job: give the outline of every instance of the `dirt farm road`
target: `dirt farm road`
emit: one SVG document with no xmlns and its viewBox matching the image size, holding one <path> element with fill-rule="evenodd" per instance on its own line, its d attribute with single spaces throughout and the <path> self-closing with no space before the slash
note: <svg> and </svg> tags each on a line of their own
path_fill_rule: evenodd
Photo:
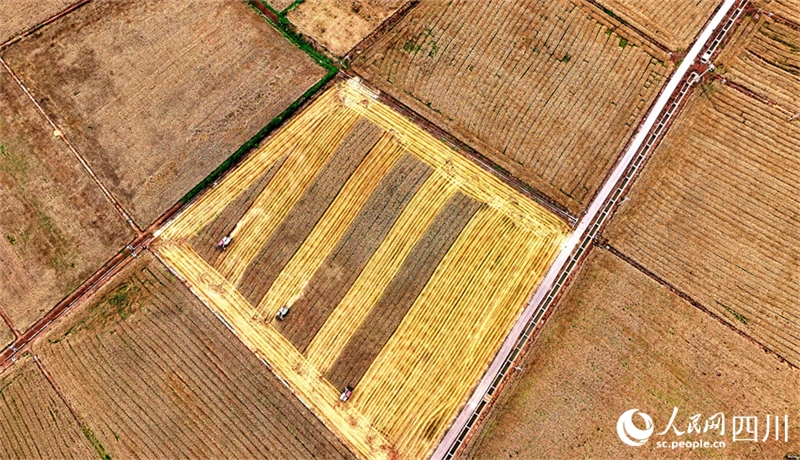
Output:
<svg viewBox="0 0 800 460">
<path fill-rule="evenodd" d="M 614 205 L 621 197 L 620 183 L 642 147 L 655 130 L 659 137 L 667 121 L 661 114 L 671 115 L 676 103 L 667 106 L 677 96 L 681 97 L 689 87 L 696 82 L 696 74 L 689 75 L 690 82 L 685 80 L 690 70 L 700 65 L 701 52 L 708 49 L 713 52 L 730 26 L 730 18 L 736 19 L 747 1 L 725 0 L 693 45 L 649 112 L 647 117 L 640 126 L 637 134 L 591 203 L 586 212 L 580 219 L 523 312 L 517 320 L 490 366 L 460 414 L 442 440 L 431 458 L 437 460 L 452 458 L 463 442 L 471 425 L 477 418 L 478 407 L 483 408 L 496 387 L 499 379 L 508 369 L 508 359 L 532 318 L 536 315 L 540 321 L 548 307 L 560 288 L 563 281 L 575 267 L 580 257 L 585 254 L 585 243 L 575 252 L 582 241 L 591 241 Z M 727 18 L 729 23 L 718 30 Z M 709 52 L 702 54 L 705 59 Z M 629 181 L 622 186 L 630 186 Z M 652 147 L 649 142 L 645 148 Z M 738 8 L 731 10 L 738 4 Z"/>
</svg>

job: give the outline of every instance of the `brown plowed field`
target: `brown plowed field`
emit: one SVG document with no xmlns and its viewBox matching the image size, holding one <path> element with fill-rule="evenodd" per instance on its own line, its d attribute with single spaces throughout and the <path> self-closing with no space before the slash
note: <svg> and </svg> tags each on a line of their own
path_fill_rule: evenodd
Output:
<svg viewBox="0 0 800 460">
<path fill-rule="evenodd" d="M 93 1 L 4 50 L 3 56 L 90 163 L 91 167 L 142 228 L 153 221 L 326 73 L 240 0 L 189 2 L 174 0 L 153 3 L 124 0 Z"/>
<path fill-rule="evenodd" d="M 452 245 L 482 204 L 461 193 L 456 193 L 442 208 L 403 262 L 395 276 L 387 286 L 375 305 L 349 340 L 326 377 L 338 388 L 350 387 L 355 388 L 375 359 L 397 329 L 417 298 Z"/>
<path fill-rule="evenodd" d="M 608 9 L 614 14 L 645 33 L 650 37 L 672 51 L 680 51 L 687 50 L 705 23 L 712 15 L 715 10 L 722 2 L 721 0 L 700 0 L 689 2 L 678 0 L 598 0 L 599 4 Z"/>
<path fill-rule="evenodd" d="M 41 1 L 19 0 L 5 0 L 0 3 L 0 18 L 2 18 L 2 28 L 0 28 L 0 45 L 10 39 L 11 39 L 64 10 L 72 4 L 76 3 L 80 0 L 47 0 Z"/>
<path fill-rule="evenodd" d="M 355 282 L 417 190 L 432 172 L 430 167 L 410 154 L 402 156 L 381 181 L 326 259 L 308 281 L 309 288 L 292 306 L 292 316 L 283 321 L 272 320 L 276 328 L 302 353 Z"/>
<path fill-rule="evenodd" d="M 797 302 L 800 290 L 800 236 L 797 231 L 800 221 L 800 161 L 797 154 L 800 143 L 800 123 L 787 121 L 786 114 L 734 89 L 715 82 L 697 90 L 644 171 L 605 234 L 614 246 L 748 335 L 769 347 L 795 365 L 800 365 L 800 313 Z"/>
<path fill-rule="evenodd" d="M 187 282 L 200 299 L 227 322 L 253 351 L 263 357 L 309 408 L 359 456 L 369 458 L 421 458 L 430 454 L 483 372 L 563 241 L 568 227 L 554 215 L 383 104 L 355 79 L 331 87 L 259 149 L 166 227 L 152 246 Z M 248 186 L 285 155 L 289 155 L 274 178 L 239 220 L 233 243 L 225 252 L 227 272 L 208 263 L 188 244 L 193 234 L 216 219 L 225 205 L 248 191 Z M 339 402 L 340 385 L 355 376 L 359 384 L 349 402 Z M 272 319 L 284 304 L 292 308 L 284 322 Z M 359 345 L 353 354 L 347 343 L 354 336 Z M 256 271 L 252 265 L 275 259 Z M 252 289 L 259 281 L 269 286 Z M 238 283 L 242 272 L 246 285 Z M 277 257 L 271 251 L 286 251 Z M 367 328 L 374 336 L 363 336 Z"/>
<path fill-rule="evenodd" d="M 288 13 L 287 18 L 303 33 L 312 37 L 335 55 L 343 55 L 379 27 L 381 23 L 409 0 L 305 0 L 299 6 Z"/>
<path fill-rule="evenodd" d="M 0 268 L 0 307 L 9 315 L 17 330 L 24 331 L 109 259 L 134 236 L 131 230 L 63 142 L 55 136 L 51 127 L 8 73 L 0 68 Z"/>
<path fill-rule="evenodd" d="M 111 458 L 176 458 L 182 456 L 228 458 L 353 458 L 350 453 L 234 335 L 148 252 L 140 260 L 126 268 L 103 292 L 96 295 L 64 322 L 49 332 L 37 347 L 43 362 L 82 418 L 89 424 Z"/>
<path fill-rule="evenodd" d="M 800 46 L 800 32 L 784 24 L 775 21 L 762 14 L 758 20 L 750 16 L 746 16 L 736 31 L 734 38 L 717 60 L 719 72 L 723 77 L 756 93 L 778 104 L 791 113 L 800 112 Z"/>
<path fill-rule="evenodd" d="M 595 248 L 522 362 L 522 373 L 514 372 L 512 383 L 490 414 L 484 429 L 463 457 L 482 459 L 520 458 L 781 458 L 800 449 L 797 414 L 800 410 L 800 372 L 686 302 L 661 285 L 607 251 Z M 642 447 L 628 447 L 617 438 L 616 423 L 622 413 L 634 407 L 653 417 L 654 435 Z M 716 431 L 678 436 L 672 431 L 661 436 L 676 406 L 679 410 L 674 426 L 685 433 L 692 415 L 701 413 L 700 426 L 714 413 L 725 413 L 725 435 Z M 759 442 L 732 442 L 732 417 L 758 415 Z M 763 441 L 766 415 L 780 415 L 782 428 L 784 413 L 789 415 L 789 443 L 773 438 Z M 725 449 L 656 449 L 657 441 L 698 441 L 726 441 Z M 633 418 L 641 428 L 641 418 Z"/>
<path fill-rule="evenodd" d="M 24 357 L 0 377 L 0 457 L 6 459 L 96 458 L 97 453 L 66 406 L 30 357 Z"/>
<path fill-rule="evenodd" d="M 11 330 L 5 323 L 0 323 L 0 351 L 13 341 L 14 336 Z"/>
<path fill-rule="evenodd" d="M 779 15 L 796 23 L 796 24 L 800 24 L 800 1 L 796 0 L 755 0 L 754 5 Z"/>
<path fill-rule="evenodd" d="M 238 289 L 256 306 L 268 291 L 277 277 L 307 238 L 356 169 L 381 138 L 383 131 L 375 125 L 365 120 L 359 120 L 342 141 L 330 161 L 326 163 L 313 182 L 307 188 L 301 197 L 267 241 L 252 263 L 246 270 Z"/>
<path fill-rule="evenodd" d="M 380 88 L 451 133 L 530 186 L 541 191 L 576 215 L 585 207 L 645 113 L 672 67 L 665 52 L 636 38 L 636 34 L 613 22 L 613 18 L 594 7 L 574 4 L 566 0 L 539 2 L 527 0 L 488 2 L 423 0 L 384 36 L 353 61 L 353 68 Z"/>
</svg>

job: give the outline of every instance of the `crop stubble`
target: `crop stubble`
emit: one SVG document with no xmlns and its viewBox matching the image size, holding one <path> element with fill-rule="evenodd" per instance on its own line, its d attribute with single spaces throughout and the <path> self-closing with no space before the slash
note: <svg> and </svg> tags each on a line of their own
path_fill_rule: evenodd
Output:
<svg viewBox="0 0 800 460">
<path fill-rule="evenodd" d="M 12 330 L 3 322 L 0 326 L 0 350 L 4 349 L 7 345 L 11 343 L 14 337 Z"/>
<path fill-rule="evenodd" d="M 422 1 L 389 32 L 359 56 L 353 64 L 356 71 L 369 77 L 371 82 L 453 134 L 527 184 L 549 196 L 576 215 L 585 206 L 649 106 L 672 67 L 665 52 L 641 40 L 599 9 L 566 1 L 546 2 L 521 1 L 493 3 Z"/>
<path fill-rule="evenodd" d="M 328 208 L 365 157 L 375 146 L 383 133 L 378 127 L 362 119 L 356 123 L 337 148 L 330 161 L 326 163 L 314 182 L 307 187 L 302 196 L 269 238 L 246 270 L 238 288 L 252 304 L 257 305 L 278 276 L 309 235 Z"/>
<path fill-rule="evenodd" d="M 109 259 L 133 237 L 133 233 L 63 142 L 54 136 L 53 130 L 24 93 L 5 70 L 0 70 L 0 268 L 0 305 L 12 320 L 17 330 L 24 331 Z"/>
<path fill-rule="evenodd" d="M 217 244 L 223 236 L 230 235 L 243 215 L 261 193 L 281 166 L 286 157 L 284 156 L 270 167 L 245 190 L 225 207 L 214 220 L 210 222 L 190 240 L 191 244 L 206 261 L 213 266 L 217 266 L 217 261 L 222 254 L 218 249 Z"/>
<path fill-rule="evenodd" d="M 409 0 L 305 0 L 299 6 L 288 13 L 287 17 L 303 33 L 312 37 L 335 55 L 343 55 L 379 27 L 381 23 Z"/>
<path fill-rule="evenodd" d="M 800 292 L 800 243 L 796 230 L 800 213 L 800 181 L 795 173 L 800 167 L 797 152 L 800 147 L 800 124 L 788 121 L 784 113 L 732 88 L 716 82 L 707 85 L 692 96 L 686 108 L 658 149 L 631 193 L 631 199 L 623 205 L 605 234 L 615 247 L 690 296 L 733 326 L 762 343 L 795 365 L 800 364 L 800 315 L 796 300 Z"/>
<path fill-rule="evenodd" d="M 420 188 L 408 204 L 362 272 L 358 278 L 309 345 L 306 351 L 306 355 L 311 363 L 324 374 L 329 371 L 334 360 L 341 355 L 348 341 L 360 326 L 390 283 L 398 274 L 400 267 L 445 204 L 457 190 L 445 177 L 438 173 L 433 173 Z"/>
<path fill-rule="evenodd" d="M 65 404 L 56 393 L 30 357 L 24 357 L 0 377 L 0 458 L 90 458 L 96 454 L 87 438 Z"/>
<path fill-rule="evenodd" d="M 374 360 L 396 330 L 418 296 L 449 249 L 481 204 L 460 193 L 456 193 L 445 204 L 408 254 L 390 282 L 382 290 L 380 297 L 347 342 L 327 376 L 328 380 L 338 388 L 349 386 L 355 388 Z"/>
<path fill-rule="evenodd" d="M 722 3 L 721 0 L 702 0 L 690 2 L 679 0 L 666 1 L 662 0 L 598 0 L 599 3 L 630 24 L 643 31 L 650 37 L 672 51 L 682 51 L 688 49 L 696 35 L 718 6 Z"/>
<path fill-rule="evenodd" d="M 140 260 L 128 267 L 103 292 L 96 295 L 75 315 L 49 333 L 37 349 L 51 373 L 78 412 L 91 426 L 109 455 L 114 458 L 145 457 L 157 458 L 185 456 L 208 457 L 300 457 L 351 458 L 352 454 L 250 353 L 164 266 L 145 253 Z"/>
<path fill-rule="evenodd" d="M 717 60 L 720 74 L 725 78 L 754 92 L 777 104 L 791 114 L 800 112 L 800 53 L 800 32 L 763 14 L 758 20 L 747 14 L 738 28 L 730 44 L 726 47 Z"/>
<path fill-rule="evenodd" d="M 319 268 L 306 280 L 308 287 L 299 299 L 292 304 L 293 314 L 287 320 L 274 323 L 276 328 L 293 343 L 300 353 L 305 353 L 308 345 L 349 290 L 419 187 L 431 173 L 431 168 L 411 155 L 407 154 L 402 157 L 381 181 Z"/>
<path fill-rule="evenodd" d="M 275 229 L 299 200 L 307 186 L 311 184 L 347 133 L 357 121 L 357 115 L 350 110 L 340 110 L 320 119 L 319 124 L 311 127 L 317 135 L 299 140 L 291 147 L 287 159 L 267 186 L 240 220 L 238 231 L 232 234 L 235 240 L 224 253 L 218 271 L 235 284 L 239 284 L 246 268 Z"/>
<path fill-rule="evenodd" d="M 225 180 L 200 199 L 164 230 L 154 248 L 185 279 L 198 297 L 225 319 L 249 347 L 264 358 L 310 408 L 360 456 L 381 458 L 396 452 L 413 457 L 427 455 L 465 399 L 473 381 L 477 380 L 563 239 L 566 228 L 561 221 L 471 162 L 455 153 L 385 106 L 354 80 L 336 85 L 245 162 Z M 285 141 L 304 131 L 310 138 L 324 140 L 315 130 L 328 132 L 327 138 L 337 140 L 323 149 L 311 144 L 302 148 L 322 158 L 305 157 L 314 173 L 287 159 L 278 174 L 284 172 L 288 184 L 297 173 L 305 178 L 286 205 L 305 207 L 303 198 L 315 179 L 326 180 L 325 168 L 336 163 L 340 144 L 359 122 L 367 119 L 385 132 L 332 199 L 321 200 L 328 210 L 307 213 L 315 228 L 300 232 L 305 236 L 257 306 L 250 303 L 236 287 L 237 276 L 226 276 L 209 265 L 187 243 L 185 238 L 217 217 L 227 195 L 230 201 L 247 188 L 244 177 L 258 178 L 256 165 L 266 168 L 294 145 Z M 374 320 L 383 323 L 382 337 L 360 351 L 364 359 L 353 363 L 363 375 L 350 402 L 338 403 L 338 390 L 325 377 L 360 326 L 369 327 L 370 311 L 380 303 L 381 294 L 391 286 L 390 295 L 411 289 L 412 272 L 425 278 L 412 288 L 419 294 L 404 300 L 404 311 L 385 322 L 380 315 Z M 474 204 L 456 227 L 465 229 L 428 244 L 440 224 L 436 218 L 453 196 Z M 238 253 L 230 264 L 245 273 L 270 240 L 280 241 L 281 222 L 273 222 Z M 271 206 L 269 199 L 258 197 L 246 213 L 256 217 L 240 225 L 260 225 L 260 206 Z M 271 321 L 276 310 L 286 303 L 293 308 L 284 322 Z M 442 379 L 431 379 L 450 359 L 460 363 Z M 293 211 L 281 206 L 280 220 L 291 218 Z"/>
<path fill-rule="evenodd" d="M 756 0 L 754 5 L 792 21 L 796 24 L 800 24 L 800 1 L 796 0 Z"/>
<path fill-rule="evenodd" d="M 686 458 L 779 458 L 800 448 L 800 439 L 793 435 L 800 399 L 796 390 L 800 382 L 800 372 L 762 351 L 758 346 L 714 320 L 632 266 L 607 251 L 595 247 L 520 364 L 522 372 L 513 371 L 511 382 L 490 412 L 483 429 L 463 457 L 476 459 L 519 458 Z M 732 442 L 732 416 L 759 415 L 759 434 L 763 437 L 767 414 L 781 416 L 789 414 L 789 443 L 770 439 L 765 442 Z M 615 429 L 620 414 L 634 407 L 653 417 L 655 432 L 647 444 L 633 449 L 620 442 Z M 685 433 L 691 416 L 701 413 L 700 423 L 717 412 L 726 414 L 725 436 L 713 430 L 694 438 L 671 433 L 661 436 L 676 406 L 679 410 L 674 427 Z M 725 449 L 670 450 L 656 448 L 656 441 L 698 441 L 726 441 Z"/>
<path fill-rule="evenodd" d="M 0 44 L 5 42 L 24 32 L 55 15 L 70 6 L 71 4 L 78 3 L 79 0 L 46 0 L 33 2 L 29 0 L 5 0 L 0 3 L 0 18 L 2 18 L 2 28 L 0 31 Z"/>
<path fill-rule="evenodd" d="M 192 3 L 175 0 L 158 3 L 108 0 L 91 2 L 5 49 L 2 54 L 48 113 L 59 124 L 96 173 L 142 228 L 147 226 L 324 75 L 324 71 L 240 0 Z"/>
</svg>

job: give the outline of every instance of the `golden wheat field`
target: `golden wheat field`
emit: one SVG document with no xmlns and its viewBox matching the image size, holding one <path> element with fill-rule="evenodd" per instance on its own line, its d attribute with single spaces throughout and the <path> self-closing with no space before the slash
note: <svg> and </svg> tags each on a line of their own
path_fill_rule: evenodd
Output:
<svg viewBox="0 0 800 460">
<path fill-rule="evenodd" d="M 559 249 L 569 229 L 559 218 L 394 112 L 355 79 L 335 84 L 215 187 L 204 194 L 164 228 L 153 246 L 160 258 L 229 326 L 354 453 L 365 458 L 420 458 L 429 455 L 452 422 Z M 216 242 L 228 234 L 233 240 L 225 250 L 218 250 Z M 342 402 L 338 397 L 346 386 L 354 390 L 349 400 Z M 275 318 L 282 306 L 290 309 L 283 321 Z"/>
</svg>

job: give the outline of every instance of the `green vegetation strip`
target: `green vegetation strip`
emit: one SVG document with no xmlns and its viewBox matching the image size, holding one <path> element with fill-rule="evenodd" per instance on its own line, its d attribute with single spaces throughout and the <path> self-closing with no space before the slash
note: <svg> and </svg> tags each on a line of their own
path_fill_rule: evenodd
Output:
<svg viewBox="0 0 800 460">
<path fill-rule="evenodd" d="M 100 457 L 105 460 L 111 460 L 111 457 L 106 452 L 103 446 L 98 439 L 94 433 L 89 427 L 84 425 L 82 428 L 84 434 Z"/>
<path fill-rule="evenodd" d="M 278 19 L 277 23 L 262 13 L 256 5 L 250 3 L 251 7 L 261 15 L 285 37 L 296 46 L 311 57 L 321 66 L 327 70 L 326 75 L 265 126 L 254 136 L 231 155 L 202 181 L 187 193 L 181 200 L 182 204 L 187 204 L 227 171 L 238 164 L 245 155 L 257 146 L 264 139 L 288 119 L 310 98 L 339 72 L 337 68 L 328 57 L 319 52 L 299 35 L 293 31 L 289 22 L 285 17 L 285 12 L 292 8 L 292 5 L 280 14 L 267 4 L 262 2 L 263 6 L 270 10 Z"/>
<path fill-rule="evenodd" d="M 280 12 L 279 16 L 283 16 L 285 17 L 288 13 L 290 11 L 296 8 L 306 0 L 295 0 L 295 1 L 281 12 Z"/>
</svg>

